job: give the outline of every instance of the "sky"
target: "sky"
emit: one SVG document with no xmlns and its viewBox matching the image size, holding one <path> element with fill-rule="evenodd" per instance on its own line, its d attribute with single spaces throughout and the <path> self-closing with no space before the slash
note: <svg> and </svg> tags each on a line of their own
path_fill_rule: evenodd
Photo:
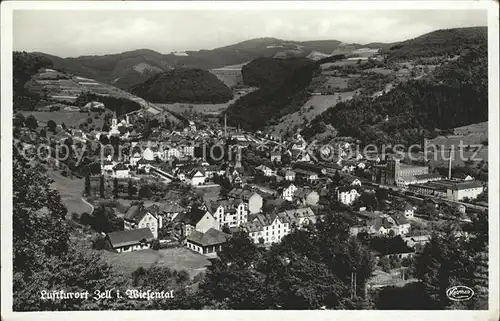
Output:
<svg viewBox="0 0 500 321">
<path fill-rule="evenodd" d="M 220 47 L 255 38 L 266 37 L 273 37 L 285 40 L 338 40 L 349 43 L 394 42 L 409 39 L 439 29 L 478 26 L 487 26 L 486 11 L 475 10 L 381 10 L 359 11 L 333 10 L 287 11 L 283 10 L 251 11 L 158 11 L 135 11 L 102 10 L 98 11 L 28 10 L 15 10 L 13 16 L 13 50 L 38 51 L 64 57 L 74 57 L 82 55 L 97 55 L 118 53 L 138 49 L 151 49 L 165 54 L 174 51 L 209 49 Z"/>
</svg>

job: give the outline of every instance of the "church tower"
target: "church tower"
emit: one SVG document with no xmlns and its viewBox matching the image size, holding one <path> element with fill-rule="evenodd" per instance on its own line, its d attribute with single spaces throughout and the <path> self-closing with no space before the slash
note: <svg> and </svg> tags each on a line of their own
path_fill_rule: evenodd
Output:
<svg viewBox="0 0 500 321">
<path fill-rule="evenodd" d="M 113 128 L 117 128 L 118 124 L 116 112 L 116 110 L 113 115 L 111 127 Z"/>
</svg>

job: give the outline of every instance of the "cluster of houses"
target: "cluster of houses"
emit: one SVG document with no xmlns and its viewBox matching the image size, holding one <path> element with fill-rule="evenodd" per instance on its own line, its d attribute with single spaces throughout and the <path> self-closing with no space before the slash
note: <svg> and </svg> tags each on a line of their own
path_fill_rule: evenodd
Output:
<svg viewBox="0 0 500 321">
<path fill-rule="evenodd" d="M 150 248 L 152 240 L 158 239 L 160 229 L 164 227 L 167 222 L 172 224 L 176 235 L 186 247 L 209 257 L 214 257 L 221 248 L 222 244 L 226 242 L 231 233 L 245 230 L 255 243 L 264 246 L 281 241 L 282 237 L 290 233 L 293 229 L 302 227 L 307 224 L 316 222 L 317 217 L 310 207 L 302 207 L 281 212 L 264 214 L 262 209 L 263 205 L 263 198 L 257 191 L 246 188 L 234 188 L 224 198 L 213 201 L 207 201 L 202 205 L 188 210 L 174 203 L 148 206 L 140 205 L 132 205 L 123 213 L 124 223 L 124 230 L 108 233 L 108 247 L 120 253 L 135 250 Z"/>
<path fill-rule="evenodd" d="M 407 219 L 413 217 L 416 208 L 408 204 L 406 204 L 401 210 L 386 213 L 375 211 L 374 212 L 363 210 L 356 213 L 359 224 L 350 228 L 351 234 L 356 235 L 361 232 L 364 232 L 370 235 L 384 235 L 405 236 L 410 230 L 410 223 Z"/>
</svg>

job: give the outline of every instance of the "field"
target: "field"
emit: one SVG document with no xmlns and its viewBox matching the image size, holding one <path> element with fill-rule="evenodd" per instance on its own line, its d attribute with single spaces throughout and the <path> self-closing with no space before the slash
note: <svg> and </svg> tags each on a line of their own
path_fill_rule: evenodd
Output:
<svg viewBox="0 0 500 321">
<path fill-rule="evenodd" d="M 210 113 L 219 113 L 226 109 L 228 106 L 234 102 L 234 100 L 229 101 L 229 102 L 221 104 L 192 104 L 184 103 L 162 104 L 156 104 L 157 106 L 162 107 L 169 111 L 181 114 L 184 112 Z"/>
<path fill-rule="evenodd" d="M 329 88 L 330 85 L 333 88 L 346 89 L 348 86 L 348 82 L 349 78 L 343 77 L 331 77 L 322 85 L 325 87 Z"/>
<path fill-rule="evenodd" d="M 84 179 L 73 179 L 66 177 L 62 176 L 59 172 L 53 171 L 48 171 L 48 175 L 54 182 L 52 186 L 57 189 L 61 197 L 62 202 L 66 207 L 68 211 L 68 214 L 75 212 L 80 214 L 86 212 L 91 213 L 93 209 L 90 205 L 83 200 L 82 197 L 84 186 Z"/>
<path fill-rule="evenodd" d="M 182 247 L 182 248 L 161 249 L 157 251 L 153 250 L 145 250 L 122 253 L 118 253 L 103 251 L 105 260 L 114 267 L 118 271 L 129 275 L 139 267 L 148 268 L 154 263 L 176 270 L 186 270 L 192 278 L 193 277 L 206 269 L 206 267 L 210 265 L 210 261 L 204 256 Z"/>
<path fill-rule="evenodd" d="M 434 139 L 428 141 L 428 145 L 436 146 L 436 152 L 429 153 L 428 157 L 434 166 L 447 166 L 447 160 L 449 157 L 449 151 L 450 147 L 454 147 L 453 164 L 456 165 L 463 165 L 463 162 L 474 156 L 474 161 L 479 162 L 482 160 L 488 161 L 488 146 L 482 146 L 482 143 L 488 139 L 488 122 L 477 123 L 461 127 L 455 128 L 455 135 L 446 136 L 439 136 Z M 469 150 L 466 146 L 463 150 L 458 149 L 460 145 L 467 146 L 471 145 Z M 477 147 L 479 148 L 477 155 L 474 155 Z M 431 147 L 428 149 L 432 151 Z"/>
<path fill-rule="evenodd" d="M 370 72 L 377 73 L 385 75 L 389 75 L 390 74 L 395 73 L 393 70 L 385 68 L 370 68 L 363 71 L 368 73 Z"/>
<path fill-rule="evenodd" d="M 21 113 L 26 117 L 33 115 L 37 121 L 46 124 L 49 120 L 53 120 L 57 125 L 61 125 L 63 123 L 69 127 L 74 127 L 78 128 L 79 125 L 86 122 L 87 118 L 92 117 L 92 124 L 97 126 L 95 128 L 102 128 L 103 122 L 102 116 L 96 119 L 95 120 L 93 112 L 90 117 L 87 113 L 59 111 L 47 112 L 40 112 L 22 111 Z"/>
<path fill-rule="evenodd" d="M 308 122 L 331 107 L 334 107 L 337 103 L 351 99 L 355 94 L 354 90 L 351 92 L 336 93 L 332 95 L 321 95 L 313 96 L 301 107 L 300 111 L 284 116 L 277 125 L 273 126 L 271 133 L 274 136 L 279 136 L 285 134 L 290 131 L 293 131 L 293 128 L 297 126 L 302 129 L 306 121 Z"/>
</svg>

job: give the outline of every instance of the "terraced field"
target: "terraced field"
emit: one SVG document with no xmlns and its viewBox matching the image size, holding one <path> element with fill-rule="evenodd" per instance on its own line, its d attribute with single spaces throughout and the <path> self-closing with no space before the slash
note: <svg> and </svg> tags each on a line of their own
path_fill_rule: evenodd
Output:
<svg viewBox="0 0 500 321">
<path fill-rule="evenodd" d="M 349 100 L 355 95 L 355 91 L 348 92 L 336 93 L 332 95 L 322 95 L 312 96 L 302 107 L 299 111 L 285 116 L 281 118 L 279 123 L 271 128 L 270 133 L 274 136 L 280 136 L 285 134 L 290 131 L 294 131 L 293 128 L 302 128 L 306 122 L 310 121 L 328 109 L 335 106 L 338 102 Z"/>
<path fill-rule="evenodd" d="M 69 127 L 74 127 L 78 128 L 81 123 L 85 123 L 89 117 L 87 113 L 74 112 L 64 111 L 42 112 L 30 111 L 22 111 L 21 113 L 26 117 L 32 114 L 39 123 L 39 126 L 46 125 L 49 120 L 53 120 L 57 125 L 61 125 L 63 123 Z M 92 115 L 92 124 L 96 126 L 96 128 L 101 128 L 104 122 L 102 118 L 94 118 L 94 115 Z"/>
</svg>

